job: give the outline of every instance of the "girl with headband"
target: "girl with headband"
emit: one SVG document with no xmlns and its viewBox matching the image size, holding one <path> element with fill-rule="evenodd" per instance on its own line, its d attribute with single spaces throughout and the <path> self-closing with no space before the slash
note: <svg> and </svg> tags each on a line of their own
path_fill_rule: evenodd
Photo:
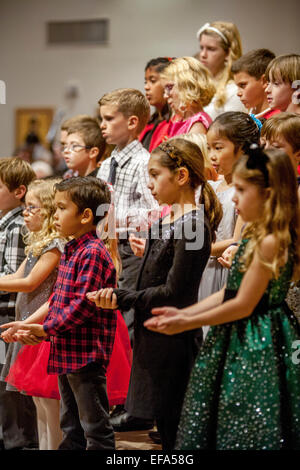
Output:
<svg viewBox="0 0 300 470">
<path fill-rule="evenodd" d="M 200 61 L 211 73 L 214 79 L 217 91 L 212 101 L 204 109 L 210 116 L 213 120 L 220 114 L 227 111 L 247 111 L 237 96 L 237 88 L 233 81 L 231 70 L 232 63 L 242 55 L 242 49 L 240 35 L 236 26 L 232 23 L 220 21 L 215 22 L 207 23 L 201 27 L 197 33 L 197 37 L 200 43 L 200 50 L 199 57 Z"/>
</svg>

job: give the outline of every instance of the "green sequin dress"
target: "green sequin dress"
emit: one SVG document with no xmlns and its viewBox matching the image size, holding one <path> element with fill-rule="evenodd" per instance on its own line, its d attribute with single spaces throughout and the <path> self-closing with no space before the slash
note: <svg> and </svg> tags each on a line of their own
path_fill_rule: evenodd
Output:
<svg viewBox="0 0 300 470">
<path fill-rule="evenodd" d="M 290 449 L 300 449 L 300 356 L 295 349 L 300 344 L 294 342 L 300 340 L 300 326 L 284 300 L 289 287 L 293 266 L 291 255 L 286 265 L 282 268 L 280 276 L 277 280 L 271 280 L 263 297 L 251 315 L 244 319 L 210 328 L 206 340 L 197 357 L 186 394 L 177 436 L 176 449 L 184 450 L 207 449 L 271 450 Z M 243 240 L 231 267 L 226 290 L 225 299 L 234 297 L 241 283 L 243 275 L 239 270 L 239 259 L 244 251 L 247 240 Z"/>
</svg>

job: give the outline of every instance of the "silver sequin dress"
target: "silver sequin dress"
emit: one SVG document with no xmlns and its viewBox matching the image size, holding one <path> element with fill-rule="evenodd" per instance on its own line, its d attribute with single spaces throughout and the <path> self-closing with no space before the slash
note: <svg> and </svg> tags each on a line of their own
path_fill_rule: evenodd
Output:
<svg viewBox="0 0 300 470">
<path fill-rule="evenodd" d="M 57 277 L 57 268 L 55 268 L 43 282 L 32 292 L 24 293 L 26 292 L 19 292 L 17 296 L 16 305 L 16 321 L 24 320 L 32 314 L 42 305 L 48 300 L 52 292 L 53 287 Z M 1 381 L 4 381 L 8 374 L 11 364 L 13 364 L 22 346 L 21 344 L 16 342 L 9 345 L 0 378 Z M 36 257 L 29 253 L 26 260 L 24 273 L 24 277 L 28 276 L 38 261 L 40 257 Z M 63 242 L 59 239 L 55 239 L 43 250 L 42 254 L 55 248 L 62 252 L 63 250 Z M 7 384 L 6 389 L 10 391 L 16 391 L 16 388 L 11 385 Z"/>
</svg>

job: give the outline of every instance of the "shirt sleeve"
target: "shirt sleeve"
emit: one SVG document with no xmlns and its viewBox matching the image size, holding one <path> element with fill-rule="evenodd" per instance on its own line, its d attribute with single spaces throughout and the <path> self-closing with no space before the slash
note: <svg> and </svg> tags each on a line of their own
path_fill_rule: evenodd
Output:
<svg viewBox="0 0 300 470">
<path fill-rule="evenodd" d="M 204 239 L 202 248 L 198 249 L 186 249 L 186 243 L 192 243 L 194 240 L 188 240 L 184 238 L 174 241 L 174 256 L 172 265 L 167 277 L 165 284 L 147 288 L 139 291 L 131 291 L 120 289 L 113 289 L 117 296 L 117 302 L 120 309 L 127 310 L 134 307 L 144 312 L 144 320 L 151 317 L 151 309 L 155 307 L 168 305 L 183 308 L 188 300 L 192 298 L 197 294 L 201 277 L 209 257 L 210 251 L 210 243 L 211 239 L 209 230 L 205 225 L 204 232 Z"/>
<path fill-rule="evenodd" d="M 86 293 L 97 290 L 102 287 L 115 287 L 114 271 L 110 267 L 108 261 L 103 257 L 99 257 L 99 251 L 95 250 L 85 250 L 82 254 L 79 265 L 76 278 L 70 290 L 70 300 L 68 304 L 61 309 L 57 308 L 57 315 L 53 318 L 46 319 L 43 325 L 44 331 L 49 335 L 55 335 L 60 334 L 84 324 L 92 317 L 100 314 L 100 308 L 96 307 L 95 303 L 87 300 Z M 106 310 L 112 315 L 115 313 L 111 310 Z"/>
<path fill-rule="evenodd" d="M 21 233 L 21 226 L 16 226 L 7 232 L 7 238 L 4 251 L 2 270 L 0 273 L 0 277 L 1 277 L 15 273 L 25 258 L 25 253 L 24 251 L 25 247 L 22 234 Z M 0 291 L 0 294 L 7 293 L 4 291 Z"/>
</svg>

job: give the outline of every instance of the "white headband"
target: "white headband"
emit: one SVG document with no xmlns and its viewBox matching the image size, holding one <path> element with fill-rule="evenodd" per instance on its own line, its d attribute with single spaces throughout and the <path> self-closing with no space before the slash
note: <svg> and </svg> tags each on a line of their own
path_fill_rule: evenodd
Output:
<svg viewBox="0 0 300 470">
<path fill-rule="evenodd" d="M 210 26 L 210 23 L 207 23 L 198 30 L 197 35 L 198 40 L 203 31 L 208 30 L 213 31 L 221 37 L 228 46 L 229 44 L 229 42 L 225 35 L 220 31 L 217 28 Z"/>
</svg>

